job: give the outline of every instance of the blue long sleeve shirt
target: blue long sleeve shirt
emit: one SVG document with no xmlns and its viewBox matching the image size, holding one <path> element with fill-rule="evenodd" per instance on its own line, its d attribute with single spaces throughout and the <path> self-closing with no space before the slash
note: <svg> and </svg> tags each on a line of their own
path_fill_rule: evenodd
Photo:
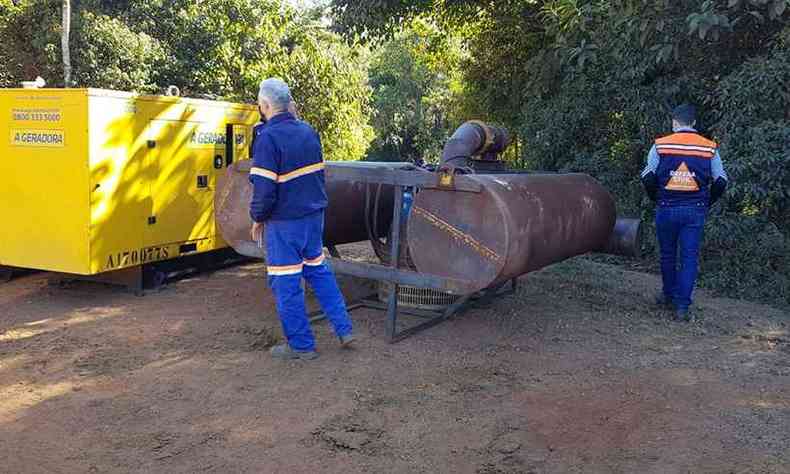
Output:
<svg viewBox="0 0 790 474">
<path fill-rule="evenodd" d="M 288 220 L 297 219 L 327 208 L 328 201 L 325 186 L 324 165 L 319 135 L 309 124 L 296 119 L 291 113 L 285 112 L 272 117 L 267 123 L 256 128 L 253 149 L 253 161 L 250 173 L 250 181 L 253 186 L 253 195 L 250 207 L 250 215 L 253 221 L 262 222 L 269 220 Z"/>
</svg>

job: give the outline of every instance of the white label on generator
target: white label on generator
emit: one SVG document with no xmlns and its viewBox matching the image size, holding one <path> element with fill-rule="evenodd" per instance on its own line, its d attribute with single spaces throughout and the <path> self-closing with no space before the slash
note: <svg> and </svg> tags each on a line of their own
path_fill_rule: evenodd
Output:
<svg viewBox="0 0 790 474">
<path fill-rule="evenodd" d="M 10 135 L 10 142 L 12 146 L 35 147 L 65 147 L 65 134 L 63 130 L 40 130 L 18 129 L 12 129 Z"/>
<path fill-rule="evenodd" d="M 214 148 L 224 146 L 226 142 L 225 130 L 217 131 L 208 131 L 199 129 L 191 134 L 189 144 L 190 148 Z"/>
<path fill-rule="evenodd" d="M 46 122 L 60 122 L 62 118 L 62 114 L 60 109 L 12 109 L 12 121 L 23 121 Z"/>
</svg>

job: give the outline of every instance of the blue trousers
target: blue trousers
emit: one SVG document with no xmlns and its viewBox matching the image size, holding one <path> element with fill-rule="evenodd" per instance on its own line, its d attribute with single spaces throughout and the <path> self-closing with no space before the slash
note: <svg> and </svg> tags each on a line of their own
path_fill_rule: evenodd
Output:
<svg viewBox="0 0 790 474">
<path fill-rule="evenodd" d="M 334 275 L 324 258 L 322 238 L 325 214 L 321 211 L 298 219 L 290 220 L 273 220 L 266 223 L 265 232 L 267 256 L 267 269 L 269 285 L 274 293 L 283 331 L 291 348 L 296 351 L 314 351 L 315 341 L 306 312 L 302 282 L 302 277 L 310 284 L 322 308 L 332 325 L 337 336 L 344 337 L 352 333 L 352 324 L 343 298 Z"/>
<path fill-rule="evenodd" d="M 660 259 L 662 274 L 664 295 L 672 302 L 677 310 L 687 310 L 692 303 L 692 296 L 698 271 L 699 250 L 703 236 L 703 231 L 707 213 L 707 207 L 703 205 L 698 206 L 658 207 L 656 214 L 656 223 L 657 235 L 660 251 Z"/>
</svg>

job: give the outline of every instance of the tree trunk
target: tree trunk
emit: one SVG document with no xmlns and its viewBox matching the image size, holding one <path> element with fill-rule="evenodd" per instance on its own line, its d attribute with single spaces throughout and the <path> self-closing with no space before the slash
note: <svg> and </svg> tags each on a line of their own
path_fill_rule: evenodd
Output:
<svg viewBox="0 0 790 474">
<path fill-rule="evenodd" d="M 70 48 L 69 46 L 71 10 L 70 0 L 62 0 L 62 36 L 61 40 L 64 77 L 64 87 L 68 88 L 71 84 L 71 67 Z"/>
</svg>

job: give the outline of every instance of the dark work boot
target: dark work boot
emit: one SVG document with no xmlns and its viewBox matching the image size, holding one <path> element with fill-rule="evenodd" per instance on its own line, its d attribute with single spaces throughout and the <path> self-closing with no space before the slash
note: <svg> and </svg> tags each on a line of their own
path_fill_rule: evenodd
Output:
<svg viewBox="0 0 790 474">
<path fill-rule="evenodd" d="M 655 304 L 660 307 L 667 309 L 672 309 L 672 299 L 664 294 L 662 291 L 655 296 Z"/>
<path fill-rule="evenodd" d="M 273 346 L 270 352 L 273 358 L 287 360 L 292 360 L 296 359 L 301 360 L 312 360 L 318 357 L 318 353 L 315 351 L 295 351 L 287 344 Z"/>
<path fill-rule="evenodd" d="M 339 337 L 341 347 L 344 348 L 351 348 L 355 340 L 355 338 L 353 334 L 349 334 L 349 335 Z"/>
<path fill-rule="evenodd" d="M 675 320 L 679 322 L 694 322 L 694 317 L 692 313 L 687 309 L 677 309 L 675 313 Z"/>
</svg>

